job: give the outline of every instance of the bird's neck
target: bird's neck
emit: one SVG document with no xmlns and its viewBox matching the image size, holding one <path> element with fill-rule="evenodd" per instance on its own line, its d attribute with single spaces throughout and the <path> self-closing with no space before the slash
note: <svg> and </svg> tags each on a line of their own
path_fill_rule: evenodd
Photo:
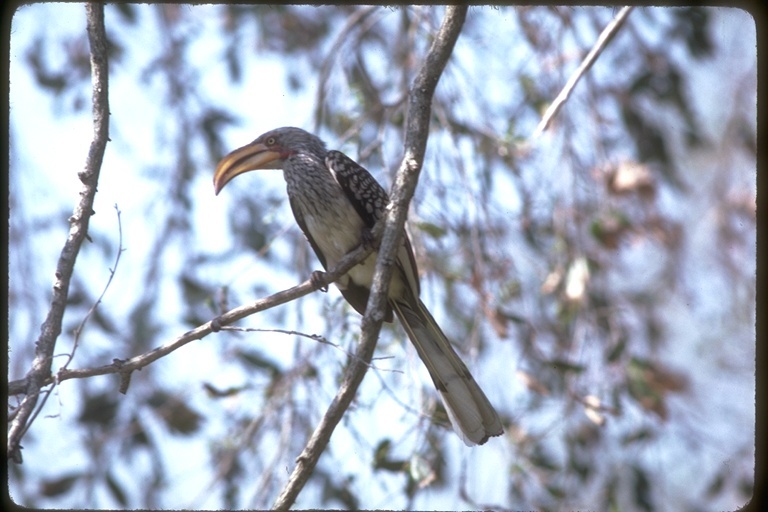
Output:
<svg viewBox="0 0 768 512">
<path fill-rule="evenodd" d="M 334 201 L 340 199 L 343 193 L 334 177 L 325 164 L 324 158 L 317 155 L 298 152 L 288 158 L 283 169 L 289 197 L 296 200 L 305 214 L 323 216 L 328 210 L 333 208 Z"/>
</svg>

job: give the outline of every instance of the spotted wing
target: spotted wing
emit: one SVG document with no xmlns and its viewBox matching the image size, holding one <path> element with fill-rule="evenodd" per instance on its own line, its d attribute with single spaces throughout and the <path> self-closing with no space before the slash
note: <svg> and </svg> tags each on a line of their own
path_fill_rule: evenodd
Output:
<svg viewBox="0 0 768 512">
<path fill-rule="evenodd" d="M 368 228 L 372 229 L 377 221 L 382 217 L 389 200 L 387 193 L 384 189 L 366 169 L 344 154 L 337 151 L 329 151 L 326 157 L 326 165 L 333 174 L 349 200 Z M 413 297 L 418 298 L 420 287 L 417 267 L 410 241 L 407 232 L 404 235 L 404 242 L 397 254 L 397 262 L 410 288 Z"/>
</svg>

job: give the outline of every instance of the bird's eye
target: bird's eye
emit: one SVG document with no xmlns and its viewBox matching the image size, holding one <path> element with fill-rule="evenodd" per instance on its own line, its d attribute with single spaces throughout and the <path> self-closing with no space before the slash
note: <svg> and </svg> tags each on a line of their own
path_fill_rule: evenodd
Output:
<svg viewBox="0 0 768 512">
<path fill-rule="evenodd" d="M 276 142 L 275 138 L 273 137 L 269 137 L 266 141 L 266 145 L 269 146 L 271 146 L 275 144 Z"/>
</svg>

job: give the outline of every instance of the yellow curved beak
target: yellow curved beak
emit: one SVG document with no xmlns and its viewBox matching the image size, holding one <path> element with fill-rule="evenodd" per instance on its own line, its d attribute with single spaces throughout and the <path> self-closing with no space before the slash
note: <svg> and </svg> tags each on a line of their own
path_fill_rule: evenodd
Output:
<svg viewBox="0 0 768 512">
<path fill-rule="evenodd" d="M 214 188 L 216 196 L 222 190 L 227 183 L 237 176 L 248 171 L 263 169 L 276 169 L 281 168 L 280 153 L 269 149 L 262 143 L 253 142 L 231 152 L 222 158 L 218 164 L 214 173 L 213 180 Z"/>
</svg>

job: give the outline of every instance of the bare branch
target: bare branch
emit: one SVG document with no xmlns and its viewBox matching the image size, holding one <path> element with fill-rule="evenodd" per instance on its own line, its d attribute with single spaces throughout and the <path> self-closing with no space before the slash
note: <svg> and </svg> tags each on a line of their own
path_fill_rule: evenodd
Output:
<svg viewBox="0 0 768 512">
<path fill-rule="evenodd" d="M 579 66 L 573 73 L 564 87 L 549 107 L 531 136 L 531 140 L 535 139 L 541 135 L 548 127 L 550 123 L 568 99 L 571 93 L 582 76 L 587 72 L 605 48 L 610 40 L 622 25 L 633 8 L 632 6 L 624 6 L 614 18 L 605 28 L 598 38 L 595 44 Z"/>
<path fill-rule="evenodd" d="M 126 379 L 133 371 L 138 370 L 165 356 L 192 341 L 201 339 L 211 333 L 219 331 L 224 326 L 251 315 L 291 301 L 315 291 L 312 282 L 308 280 L 298 285 L 245 305 L 235 308 L 155 349 L 126 360 L 114 359 L 112 364 L 104 365 L 99 367 L 82 369 L 61 369 L 55 377 L 50 376 L 41 382 L 41 387 L 55 382 L 59 383 L 69 379 L 93 377 L 93 376 L 119 373 Z M 326 286 L 335 281 L 368 256 L 373 249 L 360 246 L 343 257 L 335 267 L 321 276 L 320 281 Z M 24 393 L 26 379 L 9 382 L 9 396 Z M 374 227 L 374 237 L 383 231 L 383 222 Z"/>
<path fill-rule="evenodd" d="M 447 7 L 442 24 L 432 44 L 425 61 L 414 82 L 409 95 L 409 105 L 406 128 L 404 157 L 397 174 L 391 193 L 391 199 L 385 219 L 383 240 L 379 249 L 373 283 L 361 329 L 361 340 L 354 358 L 350 360 L 340 389 L 302 452 L 297 459 L 297 463 L 286 485 L 274 504 L 273 509 L 286 510 L 291 507 L 311 474 L 326 447 L 335 428 L 352 401 L 371 361 L 382 322 L 387 301 L 387 293 L 396 251 L 401 243 L 409 203 L 414 193 L 426 148 L 432 99 L 435 89 L 460 33 L 467 13 L 467 7 Z"/>
<path fill-rule="evenodd" d="M 91 52 L 92 93 L 94 136 L 86 161 L 85 168 L 78 176 L 83 186 L 79 193 L 80 198 L 70 218 L 70 232 L 61 252 L 56 268 L 50 309 L 41 329 L 41 334 L 36 344 L 34 360 L 24 380 L 25 396 L 11 421 L 8 433 L 7 454 L 14 461 L 21 462 L 20 442 L 31 423 L 32 414 L 36 407 L 43 383 L 50 378 L 53 355 L 57 339 L 62 330 L 62 320 L 66 306 L 70 283 L 76 259 L 82 243 L 86 238 L 101 166 L 109 135 L 108 74 L 108 59 L 103 4 L 86 4 L 87 29 Z"/>
</svg>

